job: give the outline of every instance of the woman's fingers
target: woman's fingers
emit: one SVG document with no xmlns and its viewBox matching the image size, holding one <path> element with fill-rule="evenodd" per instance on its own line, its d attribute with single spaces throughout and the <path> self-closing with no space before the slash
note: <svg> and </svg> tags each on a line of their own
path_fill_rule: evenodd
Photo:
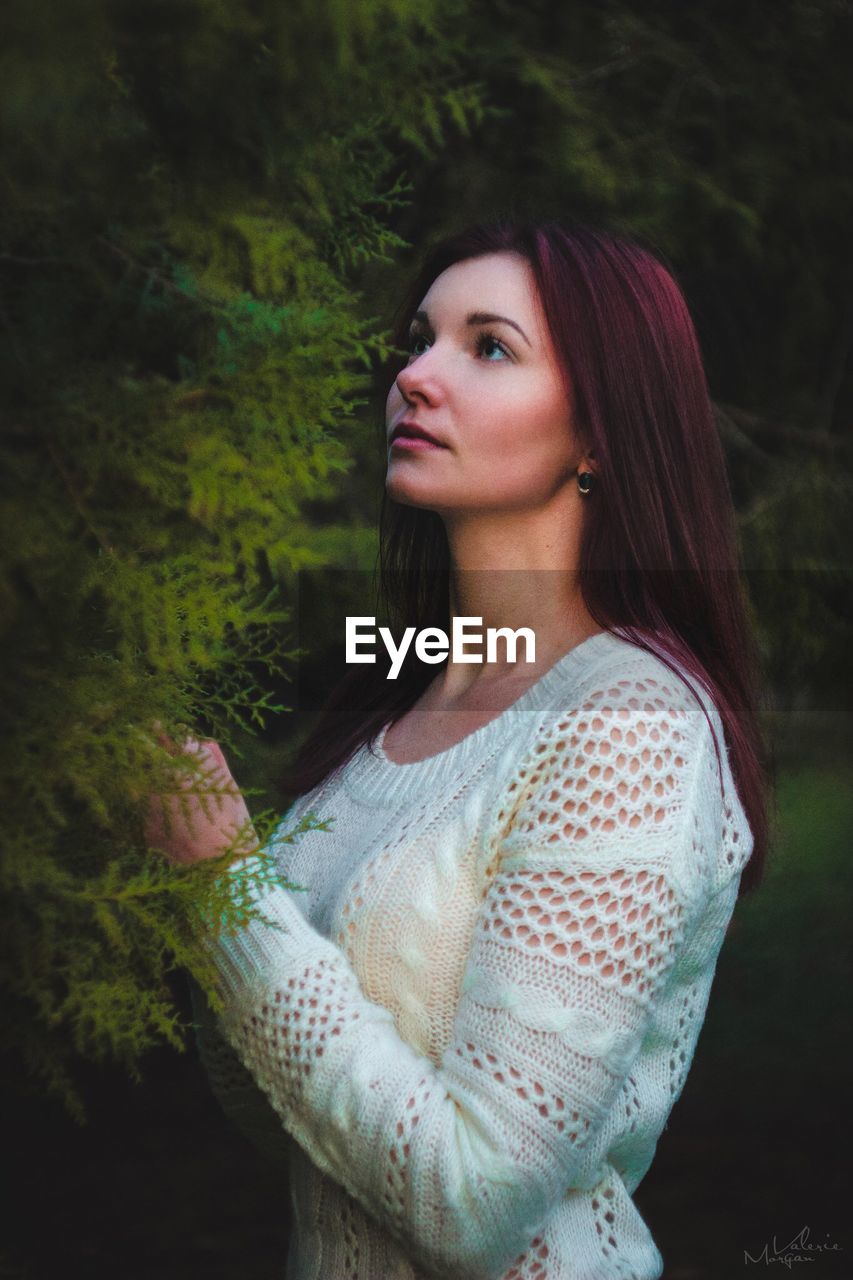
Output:
<svg viewBox="0 0 853 1280">
<path fill-rule="evenodd" d="M 163 851 L 170 860 L 177 862 L 191 862 L 204 858 L 221 856 L 234 842 L 244 827 L 249 832 L 242 842 L 247 852 L 258 845 L 245 801 L 231 773 L 221 747 L 212 740 L 189 739 L 174 754 L 198 756 L 199 771 L 180 775 L 178 794 L 150 797 L 145 824 L 147 844 Z M 212 789 L 195 792 L 200 779 Z"/>
</svg>

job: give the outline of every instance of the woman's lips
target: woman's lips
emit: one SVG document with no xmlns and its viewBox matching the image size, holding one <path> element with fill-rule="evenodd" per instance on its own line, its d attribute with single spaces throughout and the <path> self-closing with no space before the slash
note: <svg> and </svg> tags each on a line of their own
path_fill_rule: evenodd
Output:
<svg viewBox="0 0 853 1280">
<path fill-rule="evenodd" d="M 403 449 L 415 451 L 434 450 L 439 450 L 447 447 L 425 438 L 418 436 L 409 436 L 400 434 L 391 441 L 391 449 Z"/>
</svg>

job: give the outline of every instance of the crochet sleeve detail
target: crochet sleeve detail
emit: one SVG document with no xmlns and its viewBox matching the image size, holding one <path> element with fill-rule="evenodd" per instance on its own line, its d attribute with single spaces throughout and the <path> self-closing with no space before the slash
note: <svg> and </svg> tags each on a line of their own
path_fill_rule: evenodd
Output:
<svg viewBox="0 0 853 1280">
<path fill-rule="evenodd" d="M 284 888 L 271 888 L 260 902 L 269 920 L 213 944 L 226 1000 L 222 1029 L 288 1129 L 322 1171 L 337 1180 L 427 1272 L 515 1280 L 532 1255 L 548 1270 L 541 1228 L 591 1156 L 649 1029 L 655 1004 L 686 945 L 702 903 L 704 878 L 689 865 L 696 853 L 694 815 L 704 788 L 714 786 L 713 755 L 702 711 L 676 688 L 625 681 L 593 690 L 585 701 L 546 726 L 507 784 L 494 815 L 494 859 L 472 937 L 451 1038 L 437 1067 L 400 1038 L 390 1011 L 366 999 L 343 951 L 311 929 Z"/>
<path fill-rule="evenodd" d="M 265 1094 L 259 1090 L 254 1078 L 241 1062 L 234 1049 L 222 1036 L 216 1016 L 210 1007 L 204 992 L 193 978 L 187 974 L 196 1049 L 213 1094 L 228 1122 L 267 1160 L 286 1170 L 292 1141 L 288 1133 L 278 1122 L 278 1117 Z"/>
</svg>

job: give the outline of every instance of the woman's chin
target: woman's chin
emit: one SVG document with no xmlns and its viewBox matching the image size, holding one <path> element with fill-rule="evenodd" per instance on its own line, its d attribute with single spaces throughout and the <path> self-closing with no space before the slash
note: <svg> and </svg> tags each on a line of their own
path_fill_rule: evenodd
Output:
<svg viewBox="0 0 853 1280">
<path fill-rule="evenodd" d="M 422 507 L 433 507 L 441 502 L 441 496 L 436 486 L 425 483 L 417 483 L 408 478 L 404 479 L 398 475 L 389 475 L 385 485 L 387 496 L 398 504 Z"/>
</svg>

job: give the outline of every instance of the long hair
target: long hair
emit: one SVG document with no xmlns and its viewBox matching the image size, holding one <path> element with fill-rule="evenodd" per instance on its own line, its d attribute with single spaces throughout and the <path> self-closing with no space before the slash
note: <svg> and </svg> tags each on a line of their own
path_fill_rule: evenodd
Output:
<svg viewBox="0 0 853 1280">
<path fill-rule="evenodd" d="M 521 254 L 531 267 L 573 410 L 575 432 L 597 462 L 595 489 L 587 500 L 577 579 L 585 606 L 598 625 L 656 654 L 675 671 L 673 660 L 707 689 L 719 711 L 735 783 L 753 834 L 754 848 L 741 880 L 741 893 L 761 882 L 768 841 L 770 781 L 759 707 L 762 668 L 739 563 L 733 501 L 696 333 L 681 289 L 656 256 L 630 238 L 573 222 L 500 220 L 471 227 L 434 245 L 398 309 L 393 338 L 402 348 L 411 318 L 434 280 L 453 264 L 495 251 Z M 405 662 L 396 681 L 387 680 L 384 664 L 354 669 L 334 688 L 300 751 L 288 781 L 291 794 L 302 795 L 344 765 L 364 742 L 372 748 L 381 728 L 406 713 L 434 677 L 434 670 L 415 660 Z M 435 512 L 394 502 L 384 493 L 380 516 L 379 597 L 393 623 L 450 630 L 450 551 L 443 522 Z"/>
</svg>

